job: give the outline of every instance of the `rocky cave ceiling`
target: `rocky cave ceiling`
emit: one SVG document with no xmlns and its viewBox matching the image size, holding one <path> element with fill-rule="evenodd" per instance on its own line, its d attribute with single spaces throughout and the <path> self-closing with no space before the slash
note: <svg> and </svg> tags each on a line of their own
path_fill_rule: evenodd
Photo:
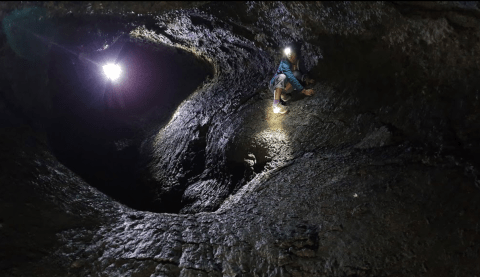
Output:
<svg viewBox="0 0 480 277">
<path fill-rule="evenodd" d="M 480 131 L 480 5 L 477 1 L 447 2 L 31 2 L 0 2 L 0 182 L 0 276 L 423 276 L 480 276 L 480 181 L 479 177 Z M 272 114 L 272 94 L 267 87 L 280 61 L 282 49 L 290 45 L 298 48 L 302 69 L 316 80 L 313 97 L 294 94 L 287 115 Z M 102 65 L 111 61 L 122 66 L 122 75 L 118 81 L 108 81 L 103 74 Z"/>
</svg>

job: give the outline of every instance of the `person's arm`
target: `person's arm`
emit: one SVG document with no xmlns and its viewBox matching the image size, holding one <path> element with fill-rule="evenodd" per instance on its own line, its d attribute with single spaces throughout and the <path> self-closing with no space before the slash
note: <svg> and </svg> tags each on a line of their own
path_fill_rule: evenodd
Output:
<svg viewBox="0 0 480 277">
<path fill-rule="evenodd" d="M 315 83 L 315 81 L 309 77 L 308 73 L 304 74 L 302 73 L 301 80 L 301 84 L 303 85 L 305 84 L 307 86 Z M 298 70 L 299 72 L 303 72 L 300 69 L 300 59 L 298 59 L 296 65 L 296 69 L 295 66 L 293 70 Z M 313 94 L 308 94 L 304 91 L 301 92 L 307 95 L 311 95 Z"/>
<path fill-rule="evenodd" d="M 281 66 L 282 64 L 282 70 L 285 75 L 286 75 L 287 79 L 288 82 L 292 85 L 295 90 L 300 90 L 301 92 L 304 88 L 303 87 L 295 77 L 290 69 L 290 66 L 286 61 L 282 61 Z"/>
<path fill-rule="evenodd" d="M 295 90 L 300 90 L 301 92 L 302 93 L 308 96 L 310 96 L 314 94 L 314 90 L 312 89 L 304 89 L 304 88 L 294 76 L 290 69 L 290 65 L 286 62 L 282 62 L 281 64 L 283 73 L 286 75 L 287 79 L 288 82 L 292 85 Z"/>
<path fill-rule="evenodd" d="M 315 82 L 315 81 L 309 77 L 308 73 L 303 73 L 304 71 L 300 69 L 300 59 L 298 59 L 296 64 L 293 68 L 294 71 L 297 70 L 302 73 L 301 78 L 301 84 L 304 85 L 304 84 L 308 86 L 308 85 L 316 83 Z"/>
</svg>

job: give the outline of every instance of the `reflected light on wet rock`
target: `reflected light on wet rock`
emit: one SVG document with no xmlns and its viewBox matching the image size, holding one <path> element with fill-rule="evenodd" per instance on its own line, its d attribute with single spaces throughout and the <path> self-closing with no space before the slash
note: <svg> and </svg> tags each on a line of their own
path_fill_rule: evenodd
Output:
<svg viewBox="0 0 480 277">
<path fill-rule="evenodd" d="M 267 124 L 269 129 L 279 129 L 283 130 L 282 123 L 282 122 L 285 117 L 285 115 L 276 113 L 275 109 L 276 107 L 272 109 L 273 108 L 269 105 L 268 105 L 266 113 L 266 118 Z"/>
<path fill-rule="evenodd" d="M 278 129 L 267 129 L 256 134 L 255 137 L 255 141 L 267 149 L 267 155 L 273 159 L 265 169 L 274 169 L 285 165 L 293 158 L 293 154 L 290 139 L 287 133 L 282 129 L 276 128 Z"/>
<path fill-rule="evenodd" d="M 270 103 L 266 107 L 266 118 L 267 128 L 259 132 L 255 136 L 255 140 L 259 145 L 263 145 L 268 151 L 268 155 L 273 158 L 269 166 L 272 169 L 276 168 L 281 167 L 286 164 L 293 158 L 293 153 L 290 138 L 290 136 L 287 132 L 283 127 L 283 120 L 285 120 L 288 115 L 282 114 L 275 114 Z"/>
</svg>

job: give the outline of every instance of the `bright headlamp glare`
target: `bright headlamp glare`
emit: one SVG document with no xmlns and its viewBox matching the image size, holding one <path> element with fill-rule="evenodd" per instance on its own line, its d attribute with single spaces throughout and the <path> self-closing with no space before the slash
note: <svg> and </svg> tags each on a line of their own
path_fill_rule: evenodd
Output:
<svg viewBox="0 0 480 277">
<path fill-rule="evenodd" d="M 104 72 L 107 77 L 113 81 L 117 80 L 119 77 L 121 73 L 121 69 L 118 65 L 110 63 L 111 64 L 104 65 L 103 68 Z"/>
</svg>

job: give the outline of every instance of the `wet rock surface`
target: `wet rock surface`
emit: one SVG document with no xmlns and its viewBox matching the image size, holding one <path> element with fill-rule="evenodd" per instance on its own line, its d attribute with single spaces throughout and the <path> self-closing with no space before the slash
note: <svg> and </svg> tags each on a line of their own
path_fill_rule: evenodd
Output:
<svg viewBox="0 0 480 277">
<path fill-rule="evenodd" d="M 114 123 L 103 133 L 84 125 L 81 132 L 67 136 L 73 145 L 60 154 L 54 145 L 65 141 L 55 130 L 66 130 L 70 117 L 76 117 L 81 106 L 67 107 L 57 104 L 72 95 L 71 84 L 57 81 L 63 59 L 53 47 L 44 60 L 26 61 L 9 47 L 4 31 L 0 35 L 1 80 L 0 193 L 0 271 L 2 276 L 471 276 L 480 275 L 479 192 L 479 104 L 479 5 L 475 2 L 394 2 L 276 2 L 159 4 L 151 5 L 129 2 L 113 7 L 104 4 L 2 3 L 2 19 L 14 9 L 36 4 L 46 8 L 61 34 L 86 34 L 82 36 L 58 36 L 72 48 L 86 46 L 84 58 L 96 58 L 101 51 L 118 51 L 115 41 L 160 47 L 174 47 L 189 52 L 206 65 L 202 71 L 211 73 L 210 79 L 183 90 L 163 113 L 158 109 L 128 117 L 117 101 L 114 111 L 104 115 Z M 272 114 L 272 93 L 266 87 L 276 69 L 282 47 L 293 42 L 300 46 L 301 65 L 317 81 L 311 98 L 294 92 L 287 115 Z M 95 148 L 107 148 L 113 158 L 129 151 L 124 161 L 106 159 L 93 167 L 112 162 L 113 170 L 101 169 L 98 187 L 70 164 L 88 153 L 91 160 L 102 161 Z M 123 175 L 115 173 L 136 168 L 136 181 L 119 182 Z M 130 203 L 114 194 L 124 186 L 132 193 Z M 98 189 L 111 175 L 110 193 Z M 133 199 L 136 187 L 150 197 Z M 61 114 L 65 125 L 54 124 Z M 73 61 L 83 63 L 78 54 Z M 134 202 L 149 202 L 141 207 Z"/>
</svg>

